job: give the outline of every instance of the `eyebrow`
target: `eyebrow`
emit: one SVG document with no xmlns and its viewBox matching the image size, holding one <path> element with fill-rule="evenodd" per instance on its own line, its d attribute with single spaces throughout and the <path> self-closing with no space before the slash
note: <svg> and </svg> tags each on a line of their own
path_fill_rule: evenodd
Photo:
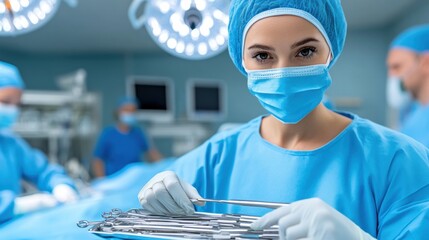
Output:
<svg viewBox="0 0 429 240">
<path fill-rule="evenodd" d="M 314 38 L 308 38 L 306 39 L 305 39 L 301 41 L 294 43 L 291 47 L 291 49 L 296 48 L 303 45 L 308 43 L 311 42 L 318 42 L 320 41 Z"/>
<path fill-rule="evenodd" d="M 308 38 L 303 40 L 302 40 L 293 44 L 291 47 L 291 49 L 296 48 L 303 45 L 308 43 L 311 42 L 318 42 L 320 41 L 314 38 Z M 249 47 L 248 46 L 248 50 L 257 48 L 258 49 L 269 50 L 274 51 L 275 49 L 269 46 L 260 44 L 255 44 Z"/>
<path fill-rule="evenodd" d="M 275 49 L 269 46 L 264 45 L 260 44 L 255 44 L 253 45 L 249 47 L 248 46 L 248 50 L 256 48 L 259 49 L 267 50 L 271 50 L 271 51 L 275 50 Z"/>
</svg>

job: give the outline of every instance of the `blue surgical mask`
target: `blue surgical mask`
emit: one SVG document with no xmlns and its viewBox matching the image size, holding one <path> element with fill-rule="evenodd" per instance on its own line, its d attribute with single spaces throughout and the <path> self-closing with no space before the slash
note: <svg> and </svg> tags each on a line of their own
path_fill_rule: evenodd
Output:
<svg viewBox="0 0 429 240">
<path fill-rule="evenodd" d="M 295 124 L 299 122 L 318 106 L 322 100 L 326 90 L 330 85 L 332 81 L 328 71 L 329 59 L 328 63 L 317 65 L 261 70 L 248 70 L 248 88 L 251 93 L 258 98 L 259 101 L 265 109 L 280 121 L 285 124 Z"/>
<path fill-rule="evenodd" d="M 390 107 L 397 110 L 401 110 L 412 103 L 412 98 L 410 94 L 406 91 L 404 86 L 403 85 L 403 80 L 398 77 L 390 77 L 387 82 L 387 86 L 386 84 L 387 90 L 387 95 L 386 93 L 387 98 L 387 102 Z"/>
<path fill-rule="evenodd" d="M 126 125 L 131 126 L 135 125 L 137 122 L 137 120 L 135 114 L 131 113 L 121 113 L 120 116 L 120 122 Z"/>
<path fill-rule="evenodd" d="M 0 130 L 8 130 L 12 128 L 12 127 L 16 122 L 18 118 L 19 114 L 19 110 L 17 106 L 13 105 L 9 105 L 1 103 L 0 104 Z"/>
</svg>

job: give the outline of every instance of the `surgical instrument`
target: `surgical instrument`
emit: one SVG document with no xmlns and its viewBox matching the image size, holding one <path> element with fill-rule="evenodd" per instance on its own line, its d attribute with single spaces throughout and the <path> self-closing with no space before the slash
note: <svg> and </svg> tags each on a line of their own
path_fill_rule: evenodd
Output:
<svg viewBox="0 0 429 240">
<path fill-rule="evenodd" d="M 105 221 L 96 221 L 92 222 L 84 220 L 79 221 L 77 225 L 82 228 L 90 226 L 89 232 L 103 237 L 108 237 L 140 239 L 177 239 L 175 240 L 189 239 L 278 239 L 278 226 L 274 226 L 270 228 L 258 231 L 250 229 L 250 224 L 260 218 L 255 216 L 242 215 L 238 214 L 196 213 L 188 216 L 164 216 L 151 214 L 143 209 L 132 209 L 123 213 L 120 209 L 112 209 L 114 210 L 101 214 Z"/>
</svg>

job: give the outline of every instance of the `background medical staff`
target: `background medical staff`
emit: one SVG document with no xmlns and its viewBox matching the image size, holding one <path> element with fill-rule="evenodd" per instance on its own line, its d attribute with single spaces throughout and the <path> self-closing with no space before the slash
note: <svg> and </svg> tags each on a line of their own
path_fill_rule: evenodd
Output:
<svg viewBox="0 0 429 240">
<path fill-rule="evenodd" d="M 19 113 L 19 106 L 24 85 L 19 72 L 15 66 L 4 62 L 0 62 L 0 222 L 3 222 L 17 215 L 35 211 L 43 208 L 52 207 L 60 203 L 76 201 L 78 197 L 73 181 L 66 175 L 64 169 L 57 165 L 48 163 L 46 156 L 40 151 L 32 148 L 22 139 L 13 133 L 11 129 L 18 117 Z M 36 185 L 39 190 L 43 192 L 25 196 L 21 196 L 22 192 L 21 180 L 28 181 Z"/>
<path fill-rule="evenodd" d="M 389 71 L 389 75 L 386 86 L 386 93 L 387 103 L 389 108 L 387 125 L 393 129 L 398 130 L 402 127 L 408 116 L 415 110 L 417 105 L 411 96 L 411 95 L 406 89 L 404 85 L 403 81 L 398 72 L 400 72 L 398 65 L 396 65 L 395 70 L 388 65 Z M 396 61 L 402 61 L 402 58 L 397 58 Z"/>
<path fill-rule="evenodd" d="M 136 99 L 131 97 L 123 97 L 119 102 L 115 116 L 117 120 L 117 125 L 105 128 L 102 132 L 94 151 L 95 159 L 93 163 L 93 168 L 95 177 L 101 177 L 115 173 L 130 163 L 138 162 L 142 162 L 142 153 L 146 153 L 147 156 L 150 162 L 155 162 L 163 158 L 157 150 L 150 142 L 146 135 L 143 132 L 137 125 L 137 120 L 135 114 L 138 107 L 138 103 Z"/>
<path fill-rule="evenodd" d="M 203 197 L 218 199 L 241 199 L 292 203 L 273 211 L 230 205 L 198 202 L 198 211 L 243 213 L 259 215 L 268 213 L 251 225 L 253 229 L 260 230 L 278 223 L 280 239 L 425 239 L 429 233 L 429 150 L 416 141 L 353 114 L 331 111 L 321 104 L 324 92 L 332 84 L 329 70 L 338 59 L 343 49 L 347 30 L 345 17 L 339 0 L 276 0 L 272 1 L 256 0 L 233 0 L 230 11 L 229 34 L 229 51 L 235 66 L 246 76 L 249 90 L 271 115 L 256 118 L 238 129 L 219 133 L 197 149 L 178 160 L 171 170 L 158 174 L 143 187 L 138 196 L 143 208 L 158 214 L 189 214 L 195 212 L 191 200 Z"/>
<path fill-rule="evenodd" d="M 397 105 L 401 107 L 401 111 L 404 116 L 401 126 L 400 131 L 429 147 L 429 25 L 423 25 L 408 29 L 397 37 L 392 43 L 387 62 L 390 76 L 397 76 L 397 78 L 387 82 L 394 82 L 401 83 L 403 90 L 410 93 L 396 94 L 390 98 L 399 103 Z M 417 104 L 411 104 L 414 100 Z"/>
</svg>

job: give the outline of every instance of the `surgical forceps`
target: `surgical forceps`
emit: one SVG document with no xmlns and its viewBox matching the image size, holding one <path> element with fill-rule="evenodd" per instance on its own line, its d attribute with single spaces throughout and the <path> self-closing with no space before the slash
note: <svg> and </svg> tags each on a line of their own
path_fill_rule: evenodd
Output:
<svg viewBox="0 0 429 240">
<path fill-rule="evenodd" d="M 278 226 L 274 226 L 268 229 L 258 231 L 250 229 L 250 224 L 260 218 L 253 216 L 234 214 L 200 213 L 196 213 L 189 216 L 162 216 L 152 214 L 142 209 L 132 209 L 123 213 L 120 209 L 114 209 L 110 212 L 101 214 L 105 220 L 98 222 L 90 222 L 85 220 L 78 222 L 78 226 L 82 228 L 92 226 L 89 231 L 103 237 L 110 237 L 140 239 L 154 238 L 171 239 L 267 239 L 278 239 Z"/>
<path fill-rule="evenodd" d="M 282 207 L 288 205 L 287 203 L 266 202 L 262 201 L 258 201 L 240 200 L 220 200 L 201 198 L 197 198 L 199 199 L 191 199 L 192 204 L 193 203 L 202 202 L 209 202 L 227 204 L 239 205 L 244 206 L 261 207 L 274 209 Z"/>
</svg>

